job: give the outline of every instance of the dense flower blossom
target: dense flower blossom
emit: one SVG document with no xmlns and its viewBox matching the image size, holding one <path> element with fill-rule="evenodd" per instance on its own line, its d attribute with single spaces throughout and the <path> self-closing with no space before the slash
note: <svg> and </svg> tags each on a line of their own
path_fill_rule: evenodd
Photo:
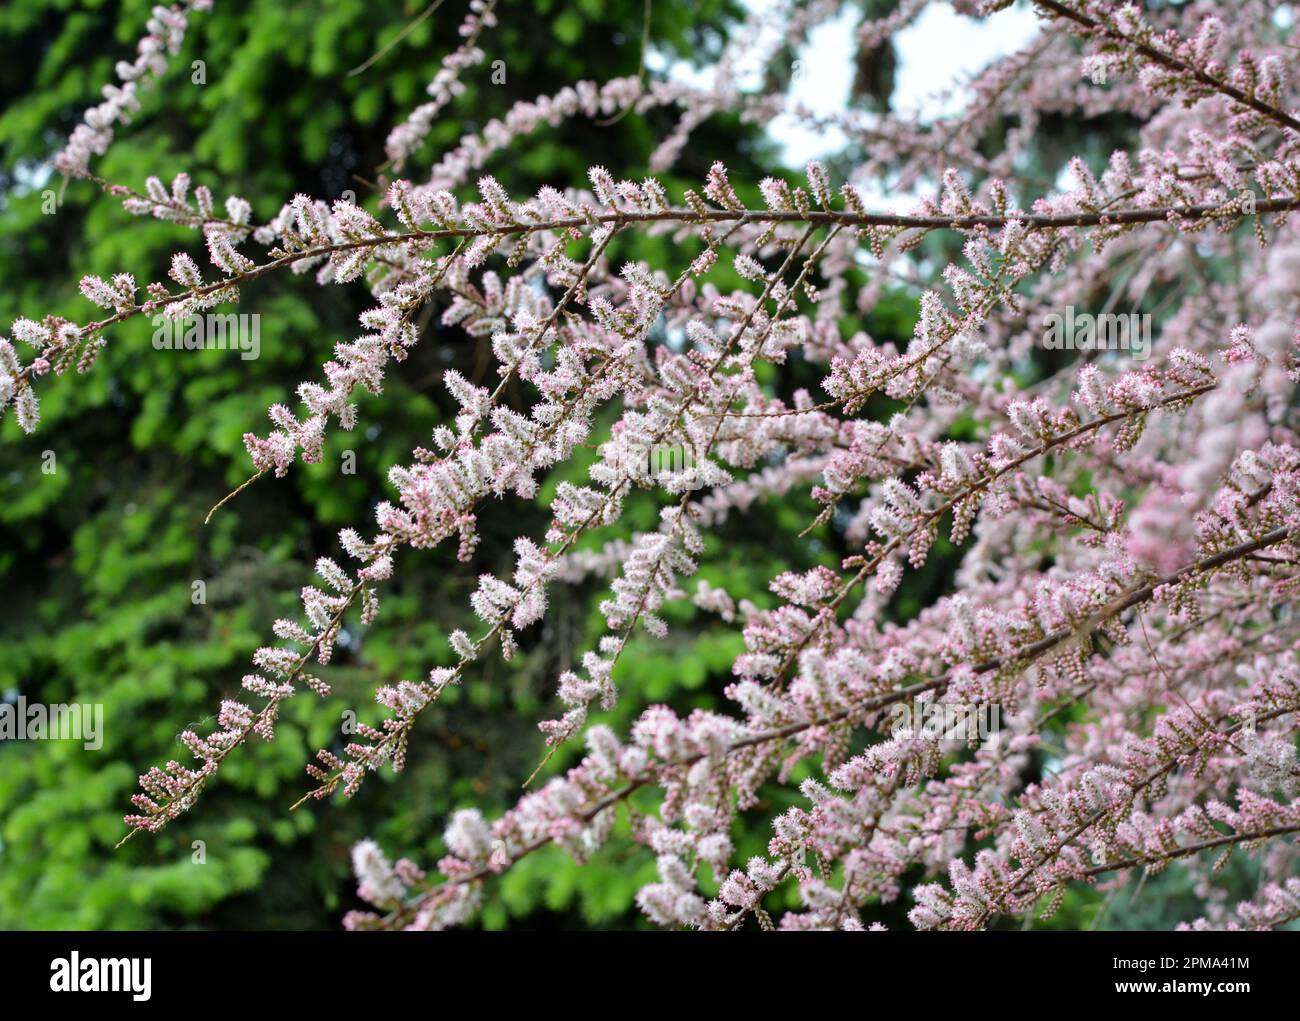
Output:
<svg viewBox="0 0 1300 1021">
<path fill-rule="evenodd" d="M 917 928 L 973 929 L 1055 907 L 1071 884 L 1109 882 L 1238 849 L 1259 853 L 1260 895 L 1230 912 L 1208 893 L 1198 928 L 1274 928 L 1300 915 L 1296 724 L 1300 717 L 1300 647 L 1294 611 L 1300 553 L 1300 345 L 1300 237 L 1287 216 L 1300 206 L 1300 105 L 1268 0 L 1246 0 L 1230 18 L 1203 2 L 1178 5 L 1039 0 L 1045 34 L 975 78 L 965 111 L 930 122 L 895 115 L 815 117 L 784 96 L 742 87 L 738 50 L 774 26 L 783 46 L 839 11 L 839 4 L 782 4 L 751 19 L 724 53 L 712 89 L 632 79 L 579 83 L 513 108 L 415 176 L 390 181 L 374 208 L 295 195 L 264 225 L 236 195 L 218 217 L 210 189 L 150 178 L 141 192 L 109 185 L 129 211 L 193 227 L 197 242 L 143 289 L 129 271 L 80 281 L 102 320 L 17 319 L 0 343 L 0 399 L 28 432 L 38 426 L 37 378 L 89 367 L 113 325 L 139 314 L 185 315 L 235 297 L 242 283 L 285 268 L 325 286 L 364 280 L 371 305 L 296 401 L 269 407 L 270 430 L 243 437 L 256 476 L 320 460 L 327 431 L 358 424 L 357 391 L 382 394 L 386 373 L 421 341 L 414 314 L 438 299 L 444 327 L 489 340 L 495 378 L 442 377 L 457 414 L 391 470 L 371 526 L 338 534 L 347 564 L 320 557 L 297 620 L 280 620 L 211 732 L 180 735 L 196 764 L 169 762 L 142 775 L 129 832 L 160 830 L 193 806 L 226 757 L 252 736 L 271 740 L 282 704 L 302 690 L 328 691 L 310 665 L 328 663 L 347 613 L 372 622 L 398 552 L 455 543 L 459 559 L 473 562 L 485 503 L 537 499 L 547 472 L 594 448 L 590 469 L 556 483 L 544 534 L 515 538 L 509 574 L 482 573 L 469 600 L 480 627 L 449 635 L 456 663 L 375 691 L 385 720 L 308 766 L 314 798 L 353 793 L 383 763 L 401 769 L 419 715 L 495 647 L 507 659 L 547 614 L 553 586 L 604 577 L 603 637 L 553 680 L 558 714 L 539 723 L 548 746 L 583 741 L 587 754 L 493 821 L 468 808 L 450 818 L 435 875 L 363 841 L 353 853 L 360 894 L 375 910 L 348 915 L 349 928 L 442 928 L 471 921 L 500 872 L 551 843 L 583 862 L 602 851 L 632 793 L 658 787 L 660 806 L 633 827 L 657 865 L 636 903 L 651 922 L 677 928 L 870 929 L 873 904 L 902 901 Z M 727 110 L 753 122 L 782 113 L 843 130 L 862 150 L 845 181 L 814 161 L 800 178 L 740 181 L 719 161 L 682 193 L 603 168 L 514 197 L 482 169 L 520 137 L 571 118 L 657 107 L 679 115 L 651 164 L 670 166 L 701 122 Z M 619 701 L 619 661 L 634 632 L 664 638 L 672 602 L 710 614 L 742 634 L 723 713 L 644 707 L 624 737 L 588 718 Z M 692 575 L 710 559 L 727 516 L 804 489 L 854 551 L 840 562 L 771 578 L 765 609 Z M 1098 303 L 1097 280 L 1138 309 L 1158 281 L 1175 295 L 1146 361 L 1134 348 L 1079 350 L 1024 384 L 1045 315 Z M 1140 123 L 1140 145 L 1094 166 L 1080 156 L 1042 198 L 1022 159 L 1043 116 L 1112 114 Z M 392 168 L 405 172 L 497 23 L 491 0 L 475 0 L 422 105 L 388 137 Z M 190 4 L 156 10 L 140 60 L 74 134 L 58 165 L 75 174 L 108 145 L 139 80 L 180 44 Z M 903 624 L 885 623 L 891 600 L 943 541 L 961 552 L 953 587 Z M 775 818 L 766 854 L 738 861 L 730 830 L 764 787 L 799 777 L 797 804 Z M 891 280 L 915 288 L 919 317 L 905 345 L 840 328 L 847 313 L 871 313 Z M 954 741 L 914 724 L 922 709 L 997 705 L 1002 725 L 986 738 Z M 624 540 L 578 545 L 619 521 L 638 489 L 662 496 L 659 518 Z M 636 231 L 670 236 L 673 264 L 613 263 L 621 234 Z M 927 0 L 910 0 L 855 32 L 867 52 L 921 15 Z M 909 212 L 873 212 L 862 195 L 876 179 L 918 196 Z M 820 393 L 771 386 L 795 356 L 818 371 Z M 1030 772 L 1048 721 L 1070 712 L 1049 771 Z M 773 918 L 768 893 L 792 886 L 798 905 Z M 937 267 L 923 244 L 933 235 L 957 241 Z M 1005 1 L 957 5 L 993 18 Z M 654 471 L 646 459 L 667 449 L 680 460 Z"/>
</svg>

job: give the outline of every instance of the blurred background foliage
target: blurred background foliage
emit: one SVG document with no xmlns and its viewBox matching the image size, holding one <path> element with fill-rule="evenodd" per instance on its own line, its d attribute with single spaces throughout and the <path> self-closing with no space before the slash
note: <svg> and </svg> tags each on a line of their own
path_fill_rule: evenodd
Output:
<svg viewBox="0 0 1300 1021">
<path fill-rule="evenodd" d="M 533 507 L 497 501 L 480 516 L 483 541 L 472 564 L 457 564 L 454 548 L 402 553 L 373 628 L 350 626 L 326 675 L 334 694 L 293 698 L 273 744 L 256 741 L 232 756 L 198 807 L 159 836 L 142 835 L 115 851 L 138 773 L 169 758 L 190 761 L 174 735 L 187 724 L 202 728 L 221 699 L 233 695 L 276 616 L 293 616 L 317 556 L 338 556 L 338 527 L 368 528 L 376 501 L 392 496 L 385 476 L 453 410 L 438 382 L 448 366 L 478 380 L 489 370 L 485 344 L 429 318 L 413 356 L 390 372 L 383 397 L 364 397 L 357 431 L 331 434 L 322 463 L 256 483 L 204 525 L 206 511 L 251 472 L 240 435 L 268 428 L 264 410 L 319 374 L 335 343 L 352 337 L 369 296 L 361 284 L 323 289 L 304 279 L 275 275 L 245 287 L 240 311 L 261 313 L 261 358 L 243 361 L 232 351 L 155 351 L 144 317 L 114 328 L 93 371 L 44 385 L 42 427 L 27 438 L 7 415 L 0 431 L 0 698 L 104 704 L 104 747 L 90 752 L 74 741 L 0 744 L 0 928 L 332 928 L 355 901 L 348 849 L 370 834 L 390 853 L 435 862 L 448 813 L 475 804 L 492 816 L 510 804 L 545 751 L 535 720 L 555 714 L 554 679 L 600 637 L 603 579 L 553 589 L 552 610 L 510 665 L 488 656 L 422 718 L 403 773 L 372 778 L 353 802 L 288 808 L 309 787 L 302 768 L 319 746 L 339 747 L 345 709 L 375 723 L 374 688 L 452 661 L 445 635 L 469 622 L 468 599 L 479 573 L 510 569 L 510 538 L 544 532 L 546 503 L 558 479 L 585 476 L 584 459 L 557 470 Z M 451 0 L 365 71 L 348 76 L 424 10 L 420 2 L 250 0 L 194 16 L 182 51 L 94 172 L 131 188 L 184 170 L 219 197 L 244 195 L 260 223 L 298 190 L 330 200 L 351 189 L 371 208 L 387 130 L 419 102 L 440 58 L 453 48 L 465 5 Z M 130 216 L 88 182 L 51 179 L 47 162 L 141 34 L 150 0 L 9 0 L 0 18 L 0 322 L 55 313 L 83 322 L 92 311 L 75 287 L 80 275 L 131 271 L 140 282 L 163 278 L 170 253 L 184 249 L 206 261 L 195 232 Z M 488 61 L 461 76 L 467 90 L 440 118 L 408 176 L 513 104 L 574 82 L 638 72 L 643 0 L 505 0 L 481 41 Z M 492 887 L 483 925 L 575 928 L 641 926 L 632 896 L 654 872 L 651 854 L 624 840 L 581 869 L 554 849 L 531 856 Z M 634 639 L 616 672 L 623 699 L 607 720 L 624 733 L 641 706 L 720 707 L 740 640 L 737 628 L 687 607 L 671 610 L 668 640 Z M 732 517 L 711 541 L 701 576 L 761 606 L 772 605 L 766 582 L 780 571 L 835 563 L 849 552 L 836 523 L 788 543 L 817 513 L 809 498 L 794 494 Z M 617 176 L 638 177 L 674 112 L 658 111 L 602 126 L 582 118 L 533 134 L 487 167 L 514 193 L 585 183 L 586 167 L 601 162 Z M 772 141 L 724 116 L 699 129 L 665 184 L 677 195 L 723 158 L 743 198 L 757 202 L 757 180 L 781 167 Z M 744 11 L 737 0 L 652 5 L 651 45 L 673 58 L 709 64 Z M 892 611 L 904 621 L 947 587 L 957 554 L 942 541 L 924 570 L 910 576 Z M 846 328 L 905 343 L 915 317 L 915 296 L 899 292 Z M 764 850 L 773 818 L 798 796 L 775 787 L 735 834 L 738 861 Z M 870 110 L 888 102 L 895 66 L 888 46 L 860 61 L 853 101 Z M 686 256 L 661 239 L 625 238 L 613 259 L 648 258 L 674 272 Z M 590 549 L 654 523 L 656 497 L 643 493 L 619 527 L 589 537 Z M 1072 893 L 1053 924 L 1077 927 L 1098 923 L 1099 896 Z M 797 359 L 771 384 L 781 394 L 817 387 L 822 371 Z M 881 908 L 879 920 L 905 927 L 906 902 Z M 545 776 L 572 764 L 576 742 L 546 765 Z M 505 60 L 506 83 L 492 85 L 490 64 Z M 207 84 L 193 84 L 191 61 L 202 59 Z M 206 603 L 191 601 L 195 581 L 206 583 Z M 340 471 L 347 451 L 355 454 L 355 475 Z M 876 16 L 890 0 L 860 0 Z M 41 473 L 50 450 L 58 470 Z"/>
</svg>

